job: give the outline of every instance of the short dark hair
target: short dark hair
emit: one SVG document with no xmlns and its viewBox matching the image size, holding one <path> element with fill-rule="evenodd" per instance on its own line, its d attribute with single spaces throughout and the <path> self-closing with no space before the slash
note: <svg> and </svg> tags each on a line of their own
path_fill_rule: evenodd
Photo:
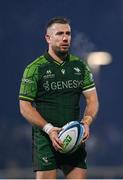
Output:
<svg viewBox="0 0 123 180">
<path fill-rule="evenodd" d="M 50 19 L 46 26 L 46 30 L 54 24 L 56 23 L 63 24 L 69 24 L 70 26 L 70 22 L 67 18 L 61 17 L 55 17 L 51 19 Z"/>
</svg>

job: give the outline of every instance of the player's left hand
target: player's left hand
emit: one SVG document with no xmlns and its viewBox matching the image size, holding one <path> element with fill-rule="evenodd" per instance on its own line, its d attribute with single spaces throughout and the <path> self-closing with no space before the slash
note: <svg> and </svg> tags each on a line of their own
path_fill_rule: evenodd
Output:
<svg viewBox="0 0 123 180">
<path fill-rule="evenodd" d="M 90 130 L 89 125 L 88 125 L 85 123 L 83 123 L 84 129 L 84 136 L 82 142 L 84 142 L 88 139 L 90 134 Z"/>
</svg>

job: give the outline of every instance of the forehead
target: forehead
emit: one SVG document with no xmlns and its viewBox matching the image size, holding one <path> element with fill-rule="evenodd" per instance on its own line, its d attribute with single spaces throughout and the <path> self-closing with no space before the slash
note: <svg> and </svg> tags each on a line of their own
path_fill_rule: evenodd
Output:
<svg viewBox="0 0 123 180">
<path fill-rule="evenodd" d="M 54 32 L 65 31 L 63 32 L 71 31 L 70 25 L 68 24 L 64 24 L 56 23 L 52 25 L 49 29 L 53 32 L 56 33 Z"/>
</svg>

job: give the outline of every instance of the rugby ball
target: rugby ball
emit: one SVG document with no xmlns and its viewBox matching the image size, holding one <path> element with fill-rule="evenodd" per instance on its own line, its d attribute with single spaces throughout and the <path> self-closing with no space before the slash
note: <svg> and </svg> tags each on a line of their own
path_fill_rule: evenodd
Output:
<svg viewBox="0 0 123 180">
<path fill-rule="evenodd" d="M 58 150 L 62 153 L 71 153 L 75 151 L 79 146 L 82 140 L 83 140 L 84 132 L 84 128 L 82 124 L 80 122 L 76 121 L 72 121 L 68 123 L 62 127 L 62 129 L 58 135 L 58 137 L 63 143 L 63 145 L 62 150 Z"/>
</svg>

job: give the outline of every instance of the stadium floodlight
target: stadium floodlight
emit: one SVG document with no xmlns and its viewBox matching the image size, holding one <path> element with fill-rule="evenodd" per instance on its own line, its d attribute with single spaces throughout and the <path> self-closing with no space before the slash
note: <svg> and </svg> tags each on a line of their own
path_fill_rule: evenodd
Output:
<svg viewBox="0 0 123 180">
<path fill-rule="evenodd" d="M 94 69 L 100 69 L 98 68 L 102 65 L 107 65 L 111 63 L 112 61 L 112 57 L 110 53 L 108 52 L 92 52 L 90 53 L 89 53 L 87 57 L 87 61 L 90 67 Z"/>
</svg>

